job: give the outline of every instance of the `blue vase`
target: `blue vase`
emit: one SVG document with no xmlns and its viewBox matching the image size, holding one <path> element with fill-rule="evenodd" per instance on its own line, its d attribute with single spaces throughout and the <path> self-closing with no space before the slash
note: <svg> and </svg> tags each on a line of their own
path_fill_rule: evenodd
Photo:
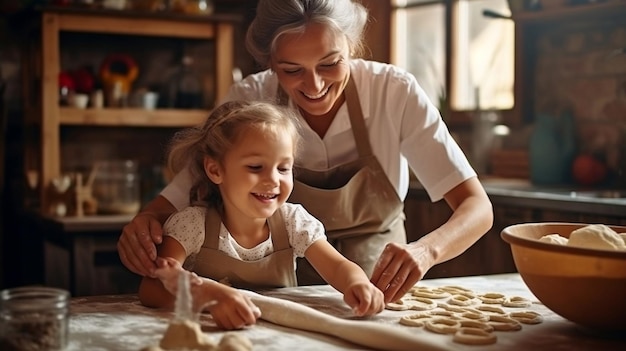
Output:
<svg viewBox="0 0 626 351">
<path fill-rule="evenodd" d="M 558 117 L 545 114 L 538 114 L 536 117 L 536 123 L 530 138 L 529 149 L 531 183 L 543 185 L 555 185 L 567 183 L 571 180 L 570 172 L 571 166 L 575 153 L 575 136 L 573 119 L 570 113 L 566 113 Z"/>
</svg>

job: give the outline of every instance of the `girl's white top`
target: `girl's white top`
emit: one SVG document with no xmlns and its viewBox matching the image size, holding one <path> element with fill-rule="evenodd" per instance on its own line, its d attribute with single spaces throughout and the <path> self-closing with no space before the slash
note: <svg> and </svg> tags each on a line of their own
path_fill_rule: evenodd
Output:
<svg viewBox="0 0 626 351">
<path fill-rule="evenodd" d="M 193 269 L 196 256 L 200 250 L 205 238 L 205 220 L 206 208 L 199 206 L 191 206 L 171 215 L 164 225 L 164 234 L 171 237 L 179 242 L 185 250 L 187 258 L 184 265 L 186 269 Z M 327 240 L 322 223 L 310 214 L 299 204 L 286 203 L 278 209 L 283 215 L 290 244 L 294 251 L 294 257 L 304 257 L 304 253 L 313 242 L 320 239 Z M 245 248 L 239 245 L 222 223 L 220 227 L 218 250 L 226 253 L 231 257 L 246 261 L 254 261 L 262 258 L 274 252 L 271 235 L 267 240 L 252 248 Z"/>
</svg>

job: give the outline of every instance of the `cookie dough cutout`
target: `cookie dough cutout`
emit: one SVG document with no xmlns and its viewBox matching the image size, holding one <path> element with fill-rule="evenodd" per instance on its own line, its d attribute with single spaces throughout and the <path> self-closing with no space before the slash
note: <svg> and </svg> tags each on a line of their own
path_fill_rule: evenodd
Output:
<svg viewBox="0 0 626 351">
<path fill-rule="evenodd" d="M 466 309 L 462 307 L 458 306 L 456 306 L 444 303 L 438 303 L 437 306 L 447 311 L 457 313 L 462 313 L 466 312 Z"/>
<path fill-rule="evenodd" d="M 425 321 L 425 328 L 430 331 L 435 333 L 442 334 L 454 334 L 461 326 L 460 321 L 455 319 L 445 318 L 436 318 Z"/>
<path fill-rule="evenodd" d="M 449 292 L 449 293 L 454 294 L 464 293 L 471 294 L 475 293 L 470 289 L 459 286 L 451 285 L 445 285 L 447 286 L 442 286 L 438 288 L 438 289 Z"/>
<path fill-rule="evenodd" d="M 521 323 L 514 319 L 508 317 L 496 315 L 489 315 L 490 319 L 488 323 L 490 325 L 497 331 L 516 331 L 522 329 Z"/>
<path fill-rule="evenodd" d="M 478 295 L 477 298 L 481 300 L 484 304 L 501 304 L 505 299 L 505 295 L 499 293 L 495 293 L 491 292 L 492 293 L 481 294 L 483 295 Z"/>
<path fill-rule="evenodd" d="M 480 305 L 476 307 L 476 309 L 489 315 L 489 314 L 506 315 L 507 313 L 501 308 L 496 306 L 484 305 Z"/>
<path fill-rule="evenodd" d="M 447 317 L 451 319 L 459 319 L 459 317 L 456 317 L 456 313 L 451 311 L 443 310 L 434 310 L 436 311 L 431 311 L 430 313 L 432 316 Z"/>
<path fill-rule="evenodd" d="M 449 298 L 448 303 L 454 305 L 461 306 L 465 307 L 473 305 L 475 303 L 475 299 L 472 297 L 468 296 L 464 294 L 456 294 Z"/>
<path fill-rule="evenodd" d="M 431 300 L 427 298 L 418 297 L 410 295 L 404 297 L 397 301 L 386 305 L 387 309 L 400 311 L 407 310 L 411 310 L 424 311 L 431 310 L 437 307 L 437 304 Z"/>
<path fill-rule="evenodd" d="M 428 313 L 416 313 L 410 315 L 404 316 L 400 318 L 399 323 L 406 326 L 417 327 L 422 327 L 425 325 L 425 321 L 433 317 Z"/>
<path fill-rule="evenodd" d="M 527 308 L 532 306 L 532 302 L 529 300 L 523 297 L 519 296 L 515 296 L 511 297 L 507 297 L 502 304 L 502 306 L 506 307 L 521 308 Z"/>
<path fill-rule="evenodd" d="M 494 334 L 481 329 L 473 328 L 463 328 L 463 327 L 456 331 L 453 337 L 453 341 L 457 343 L 471 345 L 486 345 L 493 344 L 497 342 L 497 336 Z"/>
<path fill-rule="evenodd" d="M 494 327 L 485 322 L 480 321 L 476 320 L 470 320 L 466 319 L 464 320 L 460 320 L 461 328 L 468 328 L 479 329 L 483 330 L 487 332 L 490 332 L 494 331 Z"/>
<path fill-rule="evenodd" d="M 626 245 L 621 236 L 609 227 L 603 224 L 592 224 L 575 230 L 571 232 L 568 242 L 569 246 L 581 247 L 585 248 L 611 250 L 626 250 Z"/>
<path fill-rule="evenodd" d="M 543 322 L 543 318 L 542 315 L 537 312 L 533 311 L 517 311 L 509 313 L 509 317 L 511 318 L 525 324 L 538 324 Z"/>
<path fill-rule="evenodd" d="M 404 311 L 409 309 L 410 307 L 408 303 L 407 302 L 408 298 L 410 298 L 413 296 L 409 294 L 405 294 L 402 298 L 393 302 L 387 303 L 384 307 L 389 310 L 400 311 Z"/>
<path fill-rule="evenodd" d="M 489 315 L 485 314 L 468 311 L 469 312 L 464 312 L 460 314 L 460 317 L 467 320 L 477 321 L 484 322 L 488 322 L 489 320 Z"/>
<path fill-rule="evenodd" d="M 413 296 L 431 299 L 442 299 L 452 296 L 449 292 L 436 288 L 431 289 L 426 287 L 415 287 L 410 290 L 410 292 Z"/>
</svg>

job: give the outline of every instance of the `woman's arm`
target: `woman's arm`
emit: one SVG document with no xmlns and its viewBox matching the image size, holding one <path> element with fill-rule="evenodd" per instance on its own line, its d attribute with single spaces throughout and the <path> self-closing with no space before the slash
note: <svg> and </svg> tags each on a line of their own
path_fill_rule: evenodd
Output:
<svg viewBox="0 0 626 351">
<path fill-rule="evenodd" d="M 407 245 L 401 245 L 394 243 L 387 244 L 375 266 L 372 276 L 372 282 L 385 293 L 385 302 L 395 301 L 400 298 L 425 275 L 428 270 L 433 266 L 456 257 L 461 254 L 482 237 L 493 225 L 493 208 L 487 195 L 478 179 L 474 177 L 463 182 L 444 195 L 444 198 L 453 211 L 452 215 L 443 225 L 414 242 Z"/>
</svg>

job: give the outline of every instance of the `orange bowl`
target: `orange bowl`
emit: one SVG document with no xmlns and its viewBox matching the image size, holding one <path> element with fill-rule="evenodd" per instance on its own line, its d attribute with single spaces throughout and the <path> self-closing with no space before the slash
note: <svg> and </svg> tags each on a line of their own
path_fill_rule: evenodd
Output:
<svg viewBox="0 0 626 351">
<path fill-rule="evenodd" d="M 595 330 L 611 332 L 626 332 L 626 251 L 601 250 L 576 247 L 538 241 L 542 236 L 557 233 L 567 239 L 572 231 L 587 225 L 580 223 L 528 223 L 508 226 L 501 231 L 501 238 L 509 244 L 517 270 L 525 283 L 534 295 L 547 307 L 557 314 L 575 323 Z M 619 233 L 626 233 L 626 226 L 608 226 Z"/>
</svg>

